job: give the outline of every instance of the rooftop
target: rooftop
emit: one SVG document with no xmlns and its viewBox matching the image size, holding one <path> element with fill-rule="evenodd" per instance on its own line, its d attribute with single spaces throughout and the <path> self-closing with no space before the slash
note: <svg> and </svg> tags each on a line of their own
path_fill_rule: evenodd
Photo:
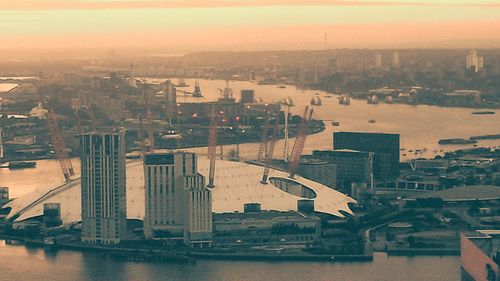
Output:
<svg viewBox="0 0 500 281">
<path fill-rule="evenodd" d="M 424 193 L 415 195 L 408 197 L 408 199 L 429 198 L 440 198 L 444 201 L 460 201 L 483 200 L 496 200 L 500 199 L 500 186 L 486 185 L 477 185 L 475 186 L 461 186 L 444 190 L 429 192 Z"/>
</svg>

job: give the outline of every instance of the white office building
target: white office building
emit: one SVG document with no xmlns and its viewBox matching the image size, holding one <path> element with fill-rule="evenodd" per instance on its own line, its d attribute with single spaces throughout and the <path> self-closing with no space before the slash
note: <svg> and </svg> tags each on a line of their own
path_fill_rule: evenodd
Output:
<svg viewBox="0 0 500 281">
<path fill-rule="evenodd" d="M 205 179 L 197 170 L 197 159 L 194 153 L 177 152 L 179 153 L 157 153 L 144 155 L 145 202 L 144 233 L 148 239 L 183 239 L 188 246 L 207 246 L 211 244 L 212 232 L 212 202 L 211 193 L 206 186 Z"/>
<path fill-rule="evenodd" d="M 466 58 L 466 68 L 470 70 L 472 70 L 477 73 L 478 72 L 482 69 L 483 69 L 484 64 L 484 60 L 483 57 L 479 56 L 478 55 L 477 50 L 470 50 L 470 51 Z"/>
<path fill-rule="evenodd" d="M 126 231 L 126 191 L 125 148 L 125 137 L 123 133 L 95 133 L 86 133 L 81 136 L 81 192 L 82 234 L 81 238 L 83 242 L 109 244 L 118 244 L 123 237 Z"/>
</svg>

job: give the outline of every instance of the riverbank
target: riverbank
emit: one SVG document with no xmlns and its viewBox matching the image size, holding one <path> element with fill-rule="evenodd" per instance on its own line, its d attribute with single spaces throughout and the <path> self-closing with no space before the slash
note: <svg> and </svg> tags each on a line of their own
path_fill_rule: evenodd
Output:
<svg viewBox="0 0 500 281">
<path fill-rule="evenodd" d="M 75 242 L 71 243 L 65 242 L 57 242 L 54 244 L 48 244 L 41 240 L 0 234 L 0 239 L 5 240 L 12 240 L 22 243 L 27 247 L 35 247 L 53 251 L 60 250 L 69 250 L 76 251 L 95 252 L 109 255 L 112 258 L 131 261 L 146 261 L 176 263 L 194 263 L 196 259 L 247 261 L 286 261 L 309 262 L 369 262 L 373 261 L 373 255 L 356 254 L 350 255 L 318 255 L 307 253 L 297 253 L 291 254 L 271 252 L 267 253 L 257 253 L 252 251 L 248 252 L 242 251 L 231 253 L 225 253 L 219 252 L 217 248 L 205 251 L 194 251 L 191 249 L 182 248 L 165 251 L 149 249 L 137 248 L 114 246 L 114 247 L 90 244 L 84 244 L 80 242 Z"/>
</svg>

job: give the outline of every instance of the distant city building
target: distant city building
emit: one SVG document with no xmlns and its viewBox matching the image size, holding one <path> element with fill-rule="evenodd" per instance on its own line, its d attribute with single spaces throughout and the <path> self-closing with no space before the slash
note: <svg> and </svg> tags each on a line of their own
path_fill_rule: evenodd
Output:
<svg viewBox="0 0 500 281">
<path fill-rule="evenodd" d="M 333 150 L 346 149 L 369 152 L 374 152 L 373 165 L 373 171 L 374 179 L 382 181 L 394 179 L 399 177 L 400 147 L 400 138 L 399 134 L 374 133 L 354 132 L 335 132 L 333 135 Z"/>
<path fill-rule="evenodd" d="M 174 84 L 169 80 L 166 80 L 163 92 L 164 92 L 165 103 L 165 115 L 167 118 L 171 118 L 175 117 L 179 114 L 179 110 L 177 102 L 177 91 Z"/>
<path fill-rule="evenodd" d="M 469 235 L 461 234 L 461 281 L 496 281 L 500 280 L 500 230 L 479 230 L 473 235 Z"/>
<path fill-rule="evenodd" d="M 109 244 L 118 244 L 125 234 L 126 230 L 126 201 L 125 138 L 124 133 L 94 133 L 86 133 L 81 136 L 81 174 L 82 238 L 82 242 Z"/>
<path fill-rule="evenodd" d="M 178 153 L 157 153 L 145 155 L 144 163 L 145 193 L 145 206 L 144 233 L 146 238 L 153 239 L 167 238 L 172 239 L 183 239 L 187 245 L 201 247 L 210 245 L 212 237 L 212 206 L 211 191 L 205 186 L 205 178 L 197 172 L 197 156 L 193 153 L 180 152 Z"/>
<path fill-rule="evenodd" d="M 299 164 L 298 174 L 306 178 L 323 184 L 331 188 L 335 189 L 336 185 L 336 164 L 329 163 L 328 161 L 318 159 L 310 158 L 302 158 Z"/>
<path fill-rule="evenodd" d="M 445 105 L 452 106 L 472 106 L 477 105 L 481 103 L 481 91 L 475 90 L 456 90 L 452 92 L 444 94 L 444 101 Z"/>
<path fill-rule="evenodd" d="M 323 160 L 335 166 L 336 189 L 340 190 L 346 193 L 351 192 L 351 183 L 365 183 L 369 186 L 371 186 L 373 169 L 373 153 L 368 152 L 364 152 L 346 149 L 339 150 L 333 150 L 321 151 L 317 150 L 313 151 L 313 157 L 319 159 Z"/>
<path fill-rule="evenodd" d="M 241 96 L 240 103 L 254 103 L 255 99 L 254 94 L 254 90 L 248 89 L 243 89 L 245 90 L 241 90 Z"/>
<path fill-rule="evenodd" d="M 62 224 L 61 215 L 61 204 L 59 203 L 44 203 L 43 206 L 43 221 L 47 227 L 54 227 L 58 226 Z"/>
<path fill-rule="evenodd" d="M 382 67 L 383 62 L 382 55 L 381 53 L 376 53 L 375 56 L 374 60 L 375 64 L 375 67 Z"/>
<path fill-rule="evenodd" d="M 470 50 L 470 51 L 466 58 L 466 68 L 473 71 L 477 73 L 478 72 L 482 69 L 484 65 L 484 61 L 483 57 L 479 56 L 478 55 L 477 50 Z"/>
<path fill-rule="evenodd" d="M 0 187 L 0 206 L 1 206 L 7 202 L 9 201 L 9 188 L 7 187 Z"/>
<path fill-rule="evenodd" d="M 400 56 L 399 52 L 396 51 L 392 53 L 392 66 L 396 68 L 399 67 L 400 67 Z"/>
</svg>

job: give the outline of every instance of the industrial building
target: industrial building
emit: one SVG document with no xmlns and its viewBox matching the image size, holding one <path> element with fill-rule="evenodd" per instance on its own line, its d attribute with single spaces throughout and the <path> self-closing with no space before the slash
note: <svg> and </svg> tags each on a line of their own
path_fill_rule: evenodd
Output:
<svg viewBox="0 0 500 281">
<path fill-rule="evenodd" d="M 298 174 L 308 179 L 313 180 L 334 189 L 337 185 L 337 178 L 336 173 L 337 169 L 337 165 L 323 160 L 311 158 L 301 158 L 298 169 Z"/>
<path fill-rule="evenodd" d="M 335 177 L 336 175 L 336 189 L 344 191 L 342 192 L 350 193 L 352 183 L 365 183 L 369 186 L 371 186 L 373 169 L 373 153 L 346 149 L 340 149 L 338 150 L 329 150 L 323 151 L 317 150 L 313 151 L 313 156 L 314 158 L 323 160 L 331 164 L 336 166 Z"/>
<path fill-rule="evenodd" d="M 294 211 L 262 211 L 258 208 L 255 210 L 246 209 L 245 212 L 214 214 L 214 243 L 221 245 L 255 245 L 278 244 L 285 244 L 289 243 L 298 244 L 303 244 L 312 242 L 320 239 L 321 231 L 321 221 L 317 216 Z"/>
<path fill-rule="evenodd" d="M 400 159 L 400 134 L 356 132 L 335 132 L 333 135 L 333 150 L 346 149 L 355 150 L 365 152 L 374 152 L 373 165 L 373 169 L 374 179 L 378 181 L 385 181 L 398 178 L 400 171 L 399 167 Z"/>
</svg>

